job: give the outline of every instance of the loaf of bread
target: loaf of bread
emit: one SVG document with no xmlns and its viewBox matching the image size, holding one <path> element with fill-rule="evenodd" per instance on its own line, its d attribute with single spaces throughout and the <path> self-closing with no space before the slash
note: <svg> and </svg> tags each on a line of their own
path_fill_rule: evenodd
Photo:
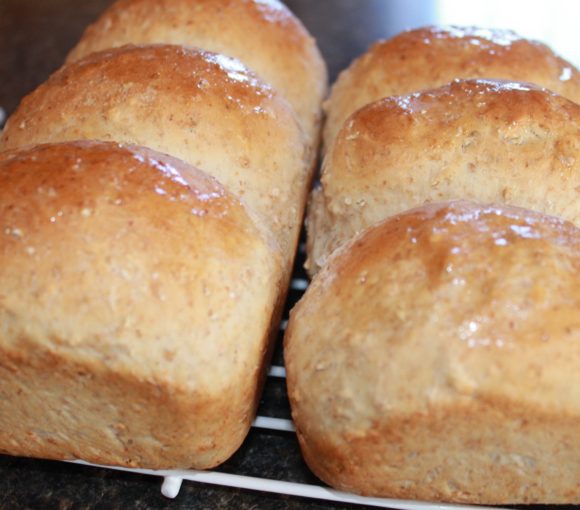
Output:
<svg viewBox="0 0 580 510">
<path fill-rule="evenodd" d="M 315 43 L 300 22 L 278 0 L 120 0 L 87 31 L 63 68 L 21 102 L 0 137 L 0 453 L 144 468 L 212 468 L 227 459 L 242 443 L 254 419 L 289 280 L 320 136 L 321 101 L 326 89 L 326 69 Z"/>
<path fill-rule="evenodd" d="M 272 318 L 280 295 L 284 261 L 274 243 L 255 223 L 242 204 L 213 179 L 180 161 L 149 150 L 109 143 L 81 142 L 38 146 L 21 152 L 2 152 L 0 158 L 0 453 L 48 458 L 79 458 L 94 463 L 149 468 L 212 467 L 228 458 L 242 442 L 252 422 L 259 396 Z"/>
<path fill-rule="evenodd" d="M 488 78 L 527 81 L 547 88 L 576 102 L 580 102 L 580 73 L 573 65 L 558 57 L 546 45 L 521 38 L 511 31 L 453 27 L 427 27 L 404 32 L 389 40 L 377 42 L 340 75 L 325 106 L 327 117 L 324 132 L 324 146 L 328 148 L 348 116 L 361 107 L 376 100 L 393 95 L 402 95 L 443 85 L 457 78 Z"/>
<path fill-rule="evenodd" d="M 106 10 L 96 22 L 87 29 L 81 40 L 68 57 L 69 63 L 94 52 L 127 44 L 165 43 L 192 46 L 238 58 L 284 96 L 296 110 L 306 133 L 314 156 L 318 144 L 321 116 L 321 103 L 326 93 L 327 85 L 326 67 L 314 40 L 296 17 L 279 0 L 158 0 L 119 0 Z"/>
<path fill-rule="evenodd" d="M 295 249 L 310 181 L 310 166 L 304 136 L 292 109 L 284 99 L 236 60 L 222 55 L 170 45 L 130 46 L 101 52 L 64 67 L 26 98 L 8 121 L 0 139 L 0 149 L 12 149 L 31 144 L 91 139 L 129 143 L 148 147 L 181 159 L 217 178 L 228 190 L 246 202 L 276 237 L 290 265 Z"/>
<path fill-rule="evenodd" d="M 580 229 L 565 221 L 509 206 L 482 206 L 468 201 L 425 206 L 389 219 L 368 230 L 335 252 L 292 312 L 285 340 L 285 357 L 289 395 L 300 444 L 307 463 L 320 478 L 339 489 L 377 496 L 481 504 L 548 503 L 580 504 Z"/>
<path fill-rule="evenodd" d="M 508 203 L 560 216 L 580 226 L 580 105 L 548 91 L 528 84 L 487 80 L 467 80 L 453 82 L 437 89 L 383 99 L 364 107 L 351 116 L 339 133 L 324 162 L 320 187 L 313 192 L 308 219 L 308 269 L 313 274 L 320 268 L 334 249 L 360 231 L 390 216 L 425 203 L 464 198 L 489 203 Z"/>
</svg>

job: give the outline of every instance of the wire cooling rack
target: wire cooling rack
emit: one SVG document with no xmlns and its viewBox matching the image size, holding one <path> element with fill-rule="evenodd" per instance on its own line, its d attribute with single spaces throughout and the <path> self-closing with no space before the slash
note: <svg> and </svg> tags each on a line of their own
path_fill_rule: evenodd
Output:
<svg viewBox="0 0 580 510">
<path fill-rule="evenodd" d="M 473 508 L 481 509 L 486 507 L 472 507 L 390 499 L 365 497 L 334 490 L 322 484 L 308 469 L 302 461 L 280 470 L 278 479 L 266 478 L 259 472 L 249 476 L 246 469 L 241 468 L 245 461 L 244 457 L 258 457 L 266 454 L 267 445 L 259 437 L 254 442 L 256 447 L 242 446 L 241 451 L 229 461 L 212 471 L 182 470 L 156 470 L 134 469 L 97 465 L 79 461 L 69 461 L 76 464 L 161 477 L 161 493 L 168 498 L 176 498 L 184 481 L 255 491 L 348 504 L 349 509 L 351 505 L 408 510 L 457 510 Z M 299 456 L 295 429 L 290 417 L 290 409 L 286 392 L 285 378 L 286 374 L 283 364 L 283 337 L 287 326 L 289 311 L 300 298 L 308 286 L 308 281 L 303 267 L 305 256 L 305 244 L 301 243 L 299 249 L 283 318 L 280 324 L 278 339 L 263 396 L 250 436 L 275 434 L 283 436 L 282 440 L 291 443 L 296 457 Z"/>
</svg>

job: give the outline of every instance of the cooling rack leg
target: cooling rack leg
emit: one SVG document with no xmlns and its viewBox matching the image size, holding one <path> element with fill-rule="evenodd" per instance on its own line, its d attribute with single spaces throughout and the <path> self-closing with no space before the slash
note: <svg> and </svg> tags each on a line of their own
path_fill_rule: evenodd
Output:
<svg viewBox="0 0 580 510">
<path fill-rule="evenodd" d="M 164 480 L 162 484 L 161 491 L 164 496 L 172 499 L 176 497 L 179 493 L 182 483 L 183 479 L 180 477 L 170 476 L 166 476 L 168 477 L 164 477 Z"/>
</svg>

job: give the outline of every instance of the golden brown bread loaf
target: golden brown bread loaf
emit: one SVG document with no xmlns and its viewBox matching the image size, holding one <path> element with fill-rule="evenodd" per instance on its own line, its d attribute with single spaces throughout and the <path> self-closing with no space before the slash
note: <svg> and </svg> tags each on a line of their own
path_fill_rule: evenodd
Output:
<svg viewBox="0 0 580 510">
<path fill-rule="evenodd" d="M 320 188 L 313 192 L 308 215 L 308 269 L 313 274 L 324 264 L 327 257 L 337 246 L 365 228 L 392 215 L 429 202 L 466 198 L 484 202 L 508 203 L 560 216 L 580 226 L 580 106 L 560 96 L 528 84 L 487 80 L 465 80 L 452 83 L 434 90 L 380 100 L 359 110 L 348 119 L 324 161 Z"/>
<path fill-rule="evenodd" d="M 150 0 L 119 0 L 106 10 L 97 21 L 87 29 L 81 40 L 68 57 L 69 63 L 96 51 L 129 44 L 165 43 L 192 46 L 238 58 L 281 93 L 294 107 L 308 136 L 310 145 L 314 153 L 318 144 L 321 115 L 321 103 L 326 93 L 327 83 L 326 67 L 314 40 L 299 20 L 279 0 Z"/>
<path fill-rule="evenodd" d="M 349 68 L 342 72 L 332 89 L 325 108 L 327 116 L 324 131 L 324 146 L 328 148 L 348 116 L 364 105 L 387 96 L 400 95 L 441 86 L 457 78 L 492 78 L 532 82 L 558 93 L 576 102 L 580 102 L 580 73 L 572 64 L 558 57 L 546 46 L 538 42 L 524 39 L 511 31 L 482 29 L 473 27 L 426 27 L 404 32 L 389 40 L 377 42 L 363 55 L 353 62 Z"/>
<path fill-rule="evenodd" d="M 334 487 L 367 495 L 484 504 L 541 503 L 580 504 L 580 229 L 565 221 L 509 206 L 483 206 L 467 202 L 426 206 L 391 218 L 368 230 L 335 252 L 292 312 L 285 340 L 285 358 L 292 413 L 305 459 L 316 474 Z"/>
<path fill-rule="evenodd" d="M 270 229 L 291 261 L 295 249 L 310 179 L 310 169 L 304 137 L 291 108 L 275 91 L 250 72 L 238 61 L 222 55 L 170 45 L 130 46 L 94 54 L 81 61 L 65 66 L 26 98 L 8 121 L 0 139 L 0 149 L 11 149 L 30 144 L 90 139 L 129 143 L 148 147 L 184 160 L 215 177 L 231 192 L 244 200 Z"/>
<path fill-rule="evenodd" d="M 64 67 L 22 102 L 0 138 L 0 189 L 0 366 L 0 453 L 58 459 L 77 458 L 96 463 L 146 468 L 208 468 L 225 461 L 241 444 L 253 420 L 289 277 L 319 139 L 322 98 L 326 91 L 326 69 L 315 43 L 300 22 L 278 0 L 134 0 L 117 2 L 86 33 Z M 145 46 L 122 46 L 128 43 L 174 43 Z"/>
<path fill-rule="evenodd" d="M 108 144 L 83 142 L 40 146 L 21 152 L 7 152 L 0 155 L 0 355 L 0 451 L 16 455 L 50 458 L 79 458 L 94 463 L 155 468 L 211 467 L 225 460 L 239 447 L 253 420 L 268 343 L 269 326 L 280 291 L 282 264 L 280 254 L 251 220 L 242 204 L 213 179 L 183 163 L 146 149 Z"/>
</svg>

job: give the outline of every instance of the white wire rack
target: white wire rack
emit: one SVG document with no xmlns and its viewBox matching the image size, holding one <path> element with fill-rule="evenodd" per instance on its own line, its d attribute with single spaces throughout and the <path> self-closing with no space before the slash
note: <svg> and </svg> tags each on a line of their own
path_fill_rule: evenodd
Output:
<svg viewBox="0 0 580 510">
<path fill-rule="evenodd" d="M 162 494 L 169 498 L 176 498 L 184 480 L 218 486 L 227 487 L 306 498 L 374 507 L 407 510 L 483 510 L 490 507 L 444 504 L 381 498 L 365 497 L 332 489 L 324 486 L 269 479 L 214 471 L 182 470 L 159 470 L 137 469 L 91 464 L 82 461 L 68 461 L 72 463 L 83 465 L 154 476 L 163 478 L 161 489 Z M 295 430 L 293 422 L 287 419 L 263 416 L 257 416 L 252 425 L 254 428 L 293 434 Z M 286 379 L 286 372 L 284 366 L 274 365 L 269 368 L 268 378 Z M 291 289 L 298 291 L 304 291 L 309 283 L 305 279 L 295 278 L 291 284 Z M 284 331 L 287 326 L 287 319 L 280 322 L 280 330 Z M 492 509 L 498 510 L 498 506 Z"/>
<path fill-rule="evenodd" d="M 71 461 L 74 463 L 84 465 L 155 476 L 163 477 L 163 482 L 161 488 L 163 495 L 169 498 L 175 498 L 178 494 L 184 480 L 215 485 L 307 498 L 336 502 L 370 506 L 374 507 L 407 510 L 502 510 L 497 507 L 471 506 L 380 498 L 365 497 L 332 489 L 328 487 L 254 477 L 211 471 L 181 470 L 163 470 L 159 471 L 106 466 L 91 464 L 81 461 Z"/>
</svg>

